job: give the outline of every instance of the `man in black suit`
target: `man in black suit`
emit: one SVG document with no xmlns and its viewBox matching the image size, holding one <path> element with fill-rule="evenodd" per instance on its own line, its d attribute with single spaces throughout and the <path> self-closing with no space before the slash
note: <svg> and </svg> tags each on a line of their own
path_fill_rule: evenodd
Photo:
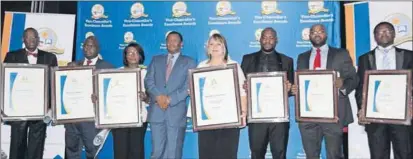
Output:
<svg viewBox="0 0 413 159">
<path fill-rule="evenodd" d="M 269 27 L 262 31 L 260 40 L 261 50 L 257 52 L 249 54 L 243 56 L 241 67 L 245 74 L 251 73 L 262 72 L 285 71 L 287 72 L 287 79 L 288 91 L 293 81 L 294 74 L 293 67 L 293 59 L 283 54 L 276 51 L 275 47 L 277 43 L 277 32 L 273 28 Z M 270 144 L 271 151 L 274 159 L 286 159 L 287 146 L 289 134 L 289 122 L 282 122 L 278 123 L 248 123 L 249 141 L 252 159 L 264 159 L 267 149 L 268 142 Z M 245 83 L 244 87 L 246 87 Z"/>
<path fill-rule="evenodd" d="M 44 146 L 46 134 L 46 129 L 47 125 L 41 120 L 36 121 L 18 121 L 8 122 L 11 126 L 11 135 L 10 154 L 10 159 L 42 159 L 43 157 Z M 17 63 L 40 64 L 44 64 L 50 66 L 57 66 L 57 59 L 55 55 L 51 53 L 40 50 L 37 48 L 39 43 L 39 36 L 37 31 L 33 28 L 26 28 L 23 34 L 23 41 L 25 45 L 25 48 L 10 52 L 7 53 L 5 58 L 4 63 Z M 29 134 L 27 132 L 29 128 Z"/>
<path fill-rule="evenodd" d="M 331 69 L 339 73 L 340 77 L 337 78 L 335 85 L 338 89 L 338 113 L 339 123 L 326 123 L 304 122 L 299 122 L 299 127 L 302 139 L 303 146 L 307 158 L 312 159 L 320 158 L 321 144 L 324 137 L 325 139 L 327 154 L 327 159 L 337 159 L 342 157 L 342 147 L 343 127 L 353 122 L 353 117 L 350 102 L 348 96 L 358 85 L 358 78 L 351 59 L 347 50 L 339 48 L 332 47 L 326 44 L 327 36 L 325 26 L 321 24 L 314 24 L 310 30 L 310 40 L 312 44 L 312 49 L 300 54 L 297 61 L 297 70 L 306 70 Z M 295 84 L 292 88 L 293 95 L 297 93 L 297 87 Z"/>
<path fill-rule="evenodd" d="M 94 146 L 93 141 L 94 137 L 97 135 L 98 131 L 95 127 L 95 123 L 93 122 L 84 122 L 68 124 L 64 124 L 65 130 L 65 159 L 80 159 L 81 155 L 82 145 L 85 146 L 86 156 L 89 159 L 93 159 L 97 152 L 98 147 Z M 85 66 L 92 65 L 96 66 L 96 69 L 105 69 L 114 68 L 113 65 L 105 61 L 101 60 L 98 56 L 100 49 L 99 44 L 95 36 L 90 36 L 86 38 L 83 44 L 83 51 L 85 59 L 70 63 L 67 65 L 74 66 Z"/>
<path fill-rule="evenodd" d="M 413 52 L 410 50 L 401 49 L 394 46 L 395 32 L 394 26 L 388 22 L 381 22 L 374 27 L 374 38 L 378 46 L 374 49 L 360 56 L 358 60 L 358 77 L 362 79 L 356 91 L 356 97 L 358 109 L 361 110 L 364 79 L 364 74 L 366 70 L 413 70 Z M 390 143 L 393 147 L 394 155 L 395 159 L 413 159 L 413 152 L 412 150 L 413 146 L 412 131 L 411 126 L 390 124 L 370 123 L 366 123 L 365 127 L 366 129 L 370 151 L 370 155 L 372 159 L 385 159 L 390 158 Z"/>
</svg>

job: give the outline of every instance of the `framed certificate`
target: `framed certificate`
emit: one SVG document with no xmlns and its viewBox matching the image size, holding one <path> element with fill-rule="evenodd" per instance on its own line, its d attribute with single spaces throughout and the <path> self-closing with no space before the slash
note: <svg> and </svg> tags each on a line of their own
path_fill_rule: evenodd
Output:
<svg viewBox="0 0 413 159">
<path fill-rule="evenodd" d="M 94 109 L 94 105 L 92 101 L 91 96 L 93 93 L 93 73 L 95 66 L 78 66 L 74 67 L 70 66 L 65 66 L 63 67 L 53 67 L 51 73 L 52 79 L 51 77 L 52 116 L 52 124 L 55 125 L 88 121 L 93 121 L 95 116 Z"/>
<path fill-rule="evenodd" d="M 295 72 L 295 83 L 298 87 L 298 91 L 296 95 L 295 102 L 296 121 L 312 122 L 338 123 L 337 99 L 338 101 L 338 90 L 335 86 L 336 76 L 336 72 L 331 70 L 307 70 L 305 71 L 299 71 Z"/>
<path fill-rule="evenodd" d="M 1 93 L 0 98 L 3 116 L 3 121 L 14 121 L 37 120 L 43 120 L 43 119 L 47 112 L 49 102 L 48 101 L 48 82 L 49 74 L 48 65 L 34 64 L 20 64 L 4 63 L 1 69 Z"/>
<path fill-rule="evenodd" d="M 142 124 L 141 109 L 141 105 L 139 93 L 141 91 L 140 76 L 140 69 L 105 69 L 101 70 L 97 70 L 94 77 L 95 83 L 94 91 L 98 98 L 95 108 L 96 116 L 95 121 L 96 127 L 100 129 L 107 128 L 137 127 L 141 127 L 143 123 Z"/>
<path fill-rule="evenodd" d="M 279 122 L 288 122 L 289 120 L 288 96 L 287 87 L 284 82 L 287 78 L 286 72 L 265 72 L 261 73 L 255 73 L 247 75 L 248 88 L 248 122 L 251 123 Z"/>
<path fill-rule="evenodd" d="M 194 131 L 240 127 L 242 125 L 241 120 L 241 106 L 239 85 L 238 78 L 238 72 L 236 64 L 229 64 L 225 66 L 210 67 L 191 69 L 189 71 L 191 107 Z"/>
<path fill-rule="evenodd" d="M 408 104 L 412 97 L 411 92 L 412 88 L 411 81 L 411 77 L 412 75 L 410 70 L 369 70 L 365 72 L 364 77 L 362 110 L 361 119 L 365 119 L 366 122 L 377 123 L 385 123 L 394 124 L 411 125 L 411 117 L 409 112 L 412 110 L 411 105 Z"/>
</svg>

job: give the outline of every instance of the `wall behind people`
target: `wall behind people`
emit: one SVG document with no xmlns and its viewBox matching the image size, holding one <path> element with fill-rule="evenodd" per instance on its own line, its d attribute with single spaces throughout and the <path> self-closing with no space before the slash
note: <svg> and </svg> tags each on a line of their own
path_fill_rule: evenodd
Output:
<svg viewBox="0 0 413 159">
<path fill-rule="evenodd" d="M 136 42 L 142 45 L 147 57 L 144 64 L 148 64 L 154 55 L 166 53 L 165 39 L 168 32 L 173 30 L 181 33 L 184 37 L 184 42 L 182 53 L 191 56 L 198 62 L 206 59 L 205 44 L 209 36 L 214 33 L 220 33 L 227 38 L 229 52 L 231 59 L 241 62 L 242 55 L 260 50 L 259 38 L 262 29 L 269 26 L 275 28 L 278 33 L 277 51 L 284 53 L 296 60 L 298 54 L 310 49 L 311 44 L 308 38 L 309 27 L 316 23 L 321 23 L 327 26 L 328 44 L 339 47 L 341 43 L 340 34 L 340 11 L 339 2 L 278 2 L 272 1 L 270 2 L 139 2 L 78 2 L 76 46 L 76 59 L 82 59 L 81 43 L 87 36 L 96 35 L 101 44 L 101 54 L 104 59 L 117 66 L 122 66 L 122 51 L 129 42 Z M 290 134 L 287 158 L 306 158 L 301 145 L 301 141 L 298 128 L 295 122 L 291 122 Z M 192 124 L 189 119 L 184 146 L 184 158 L 194 158 L 198 156 L 197 143 L 197 134 L 192 132 Z M 239 152 L 239 158 L 249 158 L 248 135 L 246 129 L 243 129 L 240 137 Z M 105 158 L 113 156 L 112 151 L 112 139 L 109 138 L 99 156 Z M 149 156 L 151 146 L 149 129 L 145 142 L 146 156 Z M 290 97 L 290 120 L 295 121 L 293 99 Z"/>
<path fill-rule="evenodd" d="M 374 39 L 373 29 L 380 21 L 388 21 L 394 25 L 396 34 L 395 43 L 394 41 L 396 47 L 412 50 L 413 45 L 412 30 L 412 26 L 413 2 L 404 2 L 362 2 L 346 4 L 345 8 L 346 42 L 346 47 L 354 59 L 356 64 L 358 57 L 369 51 L 374 49 L 377 45 Z M 367 134 L 364 126 L 358 124 L 358 120 L 355 116 L 355 122 L 349 125 L 349 132 L 348 136 L 349 142 L 349 158 L 370 158 L 369 149 L 367 138 Z M 357 114 L 357 106 L 354 99 L 352 99 L 352 106 L 353 114 Z"/>
</svg>

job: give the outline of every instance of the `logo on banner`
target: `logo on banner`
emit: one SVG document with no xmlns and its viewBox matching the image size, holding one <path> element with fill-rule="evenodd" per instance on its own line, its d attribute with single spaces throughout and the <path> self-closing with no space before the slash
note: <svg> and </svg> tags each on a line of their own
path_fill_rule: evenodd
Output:
<svg viewBox="0 0 413 159">
<path fill-rule="evenodd" d="M 144 7 L 141 3 L 137 2 L 138 3 L 134 3 L 131 7 L 130 9 L 131 17 L 132 18 L 137 19 L 141 17 L 148 17 L 148 15 L 144 13 Z"/>
<path fill-rule="evenodd" d="M 260 42 L 261 34 L 263 30 L 262 28 L 259 28 L 255 30 L 254 35 L 254 40 L 251 39 L 249 43 L 249 47 L 252 48 L 260 48 L 261 46 Z"/>
<path fill-rule="evenodd" d="M 92 18 L 95 19 L 108 18 L 108 16 L 104 15 L 104 9 L 103 5 L 99 4 L 95 4 L 95 6 L 94 4 L 91 10 L 92 14 Z"/>
<path fill-rule="evenodd" d="M 255 33 L 255 37 L 256 41 L 260 41 L 261 35 L 263 30 L 264 29 L 260 28 L 256 30 Z"/>
<path fill-rule="evenodd" d="M 220 32 L 216 29 L 214 29 L 209 32 L 209 37 L 210 37 L 215 34 L 220 34 Z"/>
<path fill-rule="evenodd" d="M 62 48 L 57 48 L 56 46 L 58 39 L 56 32 L 49 28 L 40 28 L 36 30 L 38 30 L 40 39 L 39 42 L 39 48 L 48 52 L 52 52 L 58 54 L 64 54 L 64 51 L 66 51 Z"/>
<path fill-rule="evenodd" d="M 296 47 L 299 48 L 311 48 L 312 46 L 311 42 L 309 40 L 311 39 L 309 38 L 310 32 L 310 28 L 308 27 L 302 29 L 301 34 L 300 40 L 297 40 L 296 43 Z"/>
<path fill-rule="evenodd" d="M 309 14 L 316 14 L 320 12 L 328 12 L 329 10 L 325 8 L 324 7 L 324 2 L 322 1 L 310 1 L 309 0 L 308 5 L 309 11 L 308 9 Z"/>
<path fill-rule="evenodd" d="M 87 32 L 85 35 L 85 39 L 86 39 L 91 36 L 94 36 L 94 33 L 92 32 Z"/>
<path fill-rule="evenodd" d="M 412 19 L 406 15 L 405 14 L 397 13 L 393 13 L 395 14 L 388 15 L 385 19 L 385 21 L 387 21 L 393 24 L 395 28 L 395 35 L 396 33 L 395 41 L 395 45 L 399 45 L 409 41 L 411 41 L 413 40 L 412 33 Z"/>
<path fill-rule="evenodd" d="M 275 1 L 263 1 L 261 4 L 261 14 L 265 15 L 269 15 L 274 13 L 279 14 L 283 13 L 282 12 L 281 10 L 277 9 L 277 2 Z"/>
<path fill-rule="evenodd" d="M 218 3 L 217 1 L 216 10 L 216 15 L 218 16 L 233 15 L 237 14 L 233 11 L 232 10 L 231 3 L 228 1 L 219 1 Z"/>
<path fill-rule="evenodd" d="M 134 39 L 134 34 L 131 32 L 126 32 L 124 35 L 124 42 L 128 44 L 128 43 L 135 42 L 136 42 Z"/>
<path fill-rule="evenodd" d="M 179 1 L 180 2 L 176 2 L 172 7 L 172 12 L 173 12 L 172 16 L 178 18 L 184 16 L 190 16 L 191 14 L 192 13 L 188 13 L 187 10 L 187 6 L 185 2 Z"/>
<path fill-rule="evenodd" d="M 310 28 L 304 28 L 301 33 L 301 39 L 305 41 L 309 41 L 310 39 L 309 38 L 310 32 Z"/>
</svg>

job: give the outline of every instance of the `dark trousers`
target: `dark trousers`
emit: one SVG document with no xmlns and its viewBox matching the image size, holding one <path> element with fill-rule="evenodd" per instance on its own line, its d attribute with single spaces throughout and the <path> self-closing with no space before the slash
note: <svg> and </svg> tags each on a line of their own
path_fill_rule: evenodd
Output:
<svg viewBox="0 0 413 159">
<path fill-rule="evenodd" d="M 339 124 L 327 123 L 309 123 L 303 122 L 299 123 L 299 127 L 301 135 L 303 147 L 306 154 L 307 159 L 319 159 L 320 157 L 321 147 L 323 138 L 325 139 L 327 156 L 327 159 L 340 159 L 342 156 L 342 145 L 343 141 L 342 139 L 343 133 L 342 128 L 344 127 Z"/>
<path fill-rule="evenodd" d="M 228 129 L 208 130 L 200 131 L 198 134 L 198 143 L 199 159 L 236 159 L 237 157 L 238 147 L 239 141 L 240 129 L 238 128 L 232 128 Z"/>
<path fill-rule="evenodd" d="M 264 159 L 267 151 L 267 146 L 269 142 L 273 159 L 285 159 L 286 157 L 287 148 L 289 133 L 289 122 L 285 122 L 283 123 L 254 123 L 248 124 L 249 139 L 249 143 L 251 152 L 251 159 Z"/>
<path fill-rule="evenodd" d="M 93 159 L 97 151 L 98 147 L 94 146 L 93 144 L 93 140 L 96 135 L 97 135 L 98 131 L 95 127 L 95 126 L 94 122 L 80 122 L 82 123 L 65 124 L 65 159 L 80 159 L 81 157 L 82 146 L 85 146 L 86 155 L 87 159 Z"/>
<path fill-rule="evenodd" d="M 43 154 L 46 135 L 46 129 L 47 125 L 42 121 L 18 121 L 14 122 L 9 122 L 11 126 L 11 132 L 10 155 L 9 153 L 10 159 L 43 159 Z"/>
<path fill-rule="evenodd" d="M 412 148 L 412 132 L 410 126 L 400 125 L 388 124 L 384 124 L 372 123 L 365 126 L 367 133 L 371 159 L 390 159 L 390 144 L 392 144 L 393 148 L 394 155 L 394 159 L 413 159 Z"/>
<path fill-rule="evenodd" d="M 144 123 L 142 127 L 130 128 L 124 128 L 112 129 L 114 154 L 114 158 L 117 159 L 144 159 L 144 140 L 147 127 L 147 123 Z"/>
</svg>

